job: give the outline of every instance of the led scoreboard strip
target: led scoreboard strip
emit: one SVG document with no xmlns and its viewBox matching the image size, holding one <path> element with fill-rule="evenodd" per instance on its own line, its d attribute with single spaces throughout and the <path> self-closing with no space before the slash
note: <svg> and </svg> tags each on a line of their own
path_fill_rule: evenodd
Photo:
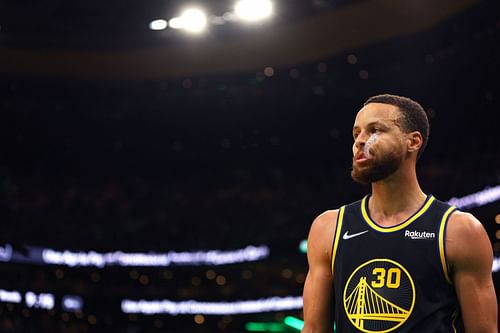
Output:
<svg viewBox="0 0 500 333">
<path fill-rule="evenodd" d="M 154 267 L 211 265 L 212 266 L 258 261 L 269 257 L 270 251 L 269 247 L 264 245 L 256 246 L 250 245 L 240 249 L 230 250 L 187 251 L 183 252 L 170 251 L 165 253 L 156 253 L 152 252 L 146 253 L 129 253 L 120 251 L 101 253 L 95 251 L 79 252 L 67 250 L 60 251 L 49 248 L 44 248 L 28 246 L 22 247 L 26 252 L 17 250 L 10 244 L 6 244 L 0 247 L 0 262 L 11 262 L 41 264 L 50 264 L 74 267 L 81 266 L 91 266 L 101 268 L 108 266 L 115 266 Z"/>
<path fill-rule="evenodd" d="M 493 258 L 492 272 L 495 273 L 499 272 L 500 270 L 500 256 L 496 257 Z"/>
<path fill-rule="evenodd" d="M 488 187 L 481 191 L 467 195 L 463 197 L 458 198 L 454 197 L 449 200 L 448 203 L 455 206 L 460 209 L 480 207 L 496 201 L 500 200 L 500 185 L 492 187 Z"/>
<path fill-rule="evenodd" d="M 272 297 L 255 300 L 251 300 L 228 302 L 207 302 L 191 300 L 177 302 L 169 300 L 157 300 L 149 301 L 143 300 L 135 301 L 126 299 L 121 302 L 121 307 L 123 312 L 129 314 L 145 314 L 149 315 L 160 314 L 168 314 L 172 315 L 187 314 L 220 315 L 246 314 L 290 310 L 300 310 L 303 306 L 303 301 L 301 296 L 288 296 L 286 297 Z"/>
<path fill-rule="evenodd" d="M 50 293 L 35 293 L 31 291 L 28 291 L 24 293 L 15 290 L 11 291 L 0 289 L 0 302 L 5 303 L 18 304 L 22 304 L 29 308 L 52 310 L 55 308 L 56 298 L 54 294 Z M 71 312 L 77 312 L 83 310 L 83 300 L 81 297 L 73 295 L 64 295 L 61 299 L 61 307 L 64 311 Z"/>
</svg>

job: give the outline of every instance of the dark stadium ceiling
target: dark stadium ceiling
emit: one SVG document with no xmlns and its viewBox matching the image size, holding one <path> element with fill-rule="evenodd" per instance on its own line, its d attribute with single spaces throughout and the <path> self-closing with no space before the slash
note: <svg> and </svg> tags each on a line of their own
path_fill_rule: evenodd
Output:
<svg viewBox="0 0 500 333">
<path fill-rule="evenodd" d="M 244 24 L 239 21 L 228 21 L 224 24 L 207 24 L 207 30 L 195 37 L 171 28 L 155 32 L 148 27 L 151 21 L 160 18 L 168 20 L 179 15 L 183 8 L 193 5 L 204 9 L 208 16 L 222 17 L 231 10 L 236 0 L 186 1 L 128 0 L 90 1 L 34 0 L 9 0 L 0 3 L 0 73 L 65 77 L 127 79 L 149 79 L 185 77 L 215 73 L 219 74 L 252 71 L 268 66 L 279 67 L 318 61 L 347 51 L 390 39 L 430 29 L 474 5 L 480 0 L 369 0 L 350 1 L 314 0 L 261 0 L 274 2 L 274 14 L 268 19 L 256 24 Z"/>
<path fill-rule="evenodd" d="M 0 3 L 0 25 L 1 29 L 0 40 L 3 46 L 38 48 L 75 48 L 96 49 L 149 47 L 170 44 L 179 38 L 179 32 L 168 30 L 158 33 L 149 29 L 149 23 L 158 17 L 167 19 L 177 16 L 185 7 L 194 6 L 204 9 L 208 16 L 220 16 L 232 11 L 236 0 L 85 0 L 70 1 L 64 0 L 5 0 Z M 264 24 L 280 24 L 297 21 L 305 17 L 310 17 L 327 10 L 353 4 L 364 0 L 273 0 L 275 10 L 272 20 Z M 210 33 L 221 38 L 239 33 L 241 29 L 252 29 L 252 27 L 230 24 L 232 26 L 212 26 Z"/>
</svg>

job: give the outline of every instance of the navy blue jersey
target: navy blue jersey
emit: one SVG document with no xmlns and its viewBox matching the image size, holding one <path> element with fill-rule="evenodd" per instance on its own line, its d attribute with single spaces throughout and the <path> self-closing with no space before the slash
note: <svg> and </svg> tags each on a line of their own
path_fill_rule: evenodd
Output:
<svg viewBox="0 0 500 333">
<path fill-rule="evenodd" d="M 395 226 L 387 227 L 378 226 L 371 218 L 368 209 L 368 196 L 361 200 L 340 208 L 338 216 L 332 254 L 332 269 L 334 276 L 335 319 L 337 331 L 341 333 L 356 332 L 376 332 L 455 333 L 464 331 L 456 293 L 449 274 L 446 260 L 445 235 L 448 218 L 455 208 L 429 195 L 420 209 L 408 219 Z"/>
</svg>

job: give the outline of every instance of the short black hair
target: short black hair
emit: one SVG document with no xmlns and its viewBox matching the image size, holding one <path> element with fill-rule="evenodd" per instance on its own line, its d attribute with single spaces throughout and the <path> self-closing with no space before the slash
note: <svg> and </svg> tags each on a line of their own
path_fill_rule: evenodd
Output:
<svg viewBox="0 0 500 333">
<path fill-rule="evenodd" d="M 363 105 L 365 106 L 371 103 L 380 103 L 392 105 L 397 107 L 401 114 L 401 116 L 398 120 L 402 130 L 407 133 L 415 131 L 420 132 L 423 138 L 422 145 L 417 155 L 417 160 L 420 158 L 427 145 L 430 129 L 429 121 L 426 113 L 419 103 L 407 97 L 389 94 L 381 94 L 368 98 Z"/>
</svg>

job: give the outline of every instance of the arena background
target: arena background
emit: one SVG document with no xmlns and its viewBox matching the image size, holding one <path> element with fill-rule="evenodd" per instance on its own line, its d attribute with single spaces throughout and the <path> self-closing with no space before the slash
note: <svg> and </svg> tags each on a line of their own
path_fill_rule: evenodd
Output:
<svg viewBox="0 0 500 333">
<path fill-rule="evenodd" d="M 354 184 L 349 177 L 352 144 L 351 129 L 355 114 L 368 96 L 385 92 L 406 95 L 422 103 L 431 121 L 430 143 L 417 168 L 423 190 L 443 200 L 466 197 L 459 203 L 483 222 L 495 250 L 494 270 L 499 271 L 500 241 L 500 149 L 499 145 L 500 69 L 500 2 L 491 0 L 475 1 L 307 0 L 275 0 L 272 17 L 248 24 L 235 17 L 232 1 L 201 1 L 188 3 L 203 8 L 209 17 L 205 32 L 189 34 L 168 21 L 189 4 L 181 1 L 19 1 L 0 2 L 0 156 L 0 332 L 196 332 L 299 331 L 301 315 L 300 298 L 307 267 L 303 243 L 313 219 L 321 212 L 361 198 L 370 188 Z M 498 295 L 500 273 L 493 273 Z"/>
</svg>

